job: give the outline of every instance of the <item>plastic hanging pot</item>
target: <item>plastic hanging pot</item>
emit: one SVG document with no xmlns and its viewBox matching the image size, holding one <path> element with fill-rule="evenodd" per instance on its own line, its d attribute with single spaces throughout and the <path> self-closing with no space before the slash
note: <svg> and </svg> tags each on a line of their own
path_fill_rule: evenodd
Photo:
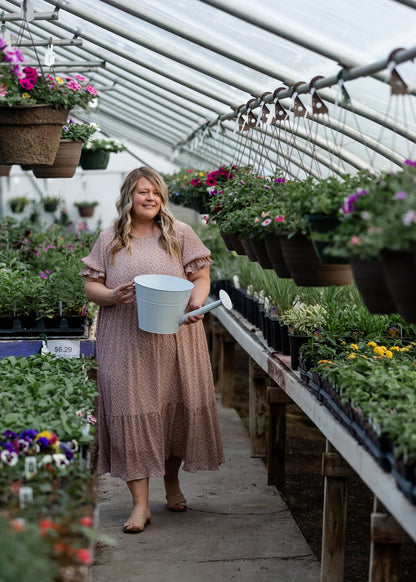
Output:
<svg viewBox="0 0 416 582">
<path fill-rule="evenodd" d="M 87 170 L 99 170 L 106 169 L 108 165 L 110 157 L 110 152 L 104 150 L 100 150 L 94 151 L 83 150 L 81 154 L 80 163 L 82 169 Z"/>
</svg>

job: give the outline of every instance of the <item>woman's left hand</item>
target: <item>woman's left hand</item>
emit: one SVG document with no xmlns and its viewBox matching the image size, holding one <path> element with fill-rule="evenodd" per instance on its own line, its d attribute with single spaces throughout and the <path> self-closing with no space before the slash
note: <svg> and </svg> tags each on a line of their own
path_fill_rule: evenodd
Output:
<svg viewBox="0 0 416 582">
<path fill-rule="evenodd" d="M 204 315 L 200 315 L 188 316 L 184 322 L 184 324 L 190 324 L 195 323 L 202 319 L 203 319 Z M 188 312 L 195 310 L 200 308 L 202 306 L 200 304 L 196 302 L 191 302 L 193 303 L 188 304 L 187 311 Z"/>
</svg>

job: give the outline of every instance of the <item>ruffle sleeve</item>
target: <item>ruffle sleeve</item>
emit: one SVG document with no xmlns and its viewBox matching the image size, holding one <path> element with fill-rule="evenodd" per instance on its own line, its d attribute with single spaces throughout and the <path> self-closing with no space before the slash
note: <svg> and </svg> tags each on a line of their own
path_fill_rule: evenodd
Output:
<svg viewBox="0 0 416 582">
<path fill-rule="evenodd" d="M 205 246 L 201 240 L 189 225 L 182 223 L 180 225 L 181 234 L 180 232 L 182 258 L 182 262 L 185 274 L 195 273 L 205 267 L 209 266 L 214 263 L 211 258 L 211 251 Z"/>
<path fill-rule="evenodd" d="M 94 278 L 106 277 L 106 258 L 104 238 L 103 233 L 100 234 L 89 255 L 81 259 L 85 266 L 78 275 Z"/>
</svg>

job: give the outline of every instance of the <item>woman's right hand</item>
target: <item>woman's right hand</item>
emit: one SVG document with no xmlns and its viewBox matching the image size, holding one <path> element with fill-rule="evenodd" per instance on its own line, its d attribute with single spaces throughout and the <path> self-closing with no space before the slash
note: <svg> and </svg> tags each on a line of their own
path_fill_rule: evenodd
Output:
<svg viewBox="0 0 416 582">
<path fill-rule="evenodd" d="M 133 303 L 136 299 L 134 281 L 120 285 L 118 287 L 110 289 L 105 284 L 104 277 L 94 278 L 87 277 L 85 284 L 85 290 L 87 299 L 103 307 L 111 306 L 119 304 L 128 304 Z"/>
<path fill-rule="evenodd" d="M 124 284 L 112 289 L 113 296 L 115 304 L 126 304 L 133 303 L 136 299 L 136 297 L 134 281 Z"/>
</svg>

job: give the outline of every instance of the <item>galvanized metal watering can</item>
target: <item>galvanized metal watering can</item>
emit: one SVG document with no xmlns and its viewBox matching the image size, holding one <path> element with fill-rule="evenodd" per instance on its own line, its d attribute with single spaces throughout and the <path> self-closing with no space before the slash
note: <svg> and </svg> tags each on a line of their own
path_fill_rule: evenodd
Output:
<svg viewBox="0 0 416 582">
<path fill-rule="evenodd" d="M 227 309 L 232 309 L 231 299 L 223 289 L 219 293 L 220 299 L 191 312 L 184 313 L 194 286 L 189 280 L 167 275 L 148 274 L 138 276 L 134 278 L 136 294 L 139 328 L 152 333 L 167 334 L 178 332 L 180 327 L 189 316 L 203 314 L 222 305 Z"/>
</svg>

